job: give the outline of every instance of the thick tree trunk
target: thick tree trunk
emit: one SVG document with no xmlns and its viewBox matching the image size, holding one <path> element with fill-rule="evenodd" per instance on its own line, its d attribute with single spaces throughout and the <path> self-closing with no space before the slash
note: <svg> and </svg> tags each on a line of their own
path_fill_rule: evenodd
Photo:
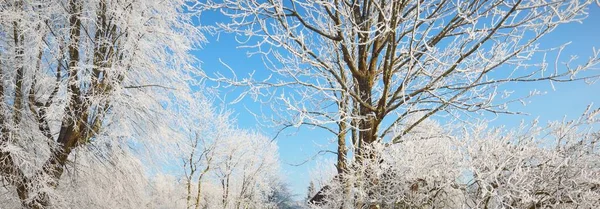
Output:
<svg viewBox="0 0 600 209">
<path fill-rule="evenodd" d="M 51 176 L 54 181 L 53 185 L 55 187 L 64 170 L 64 166 L 69 155 L 81 137 L 80 129 L 84 127 L 87 117 L 82 116 L 85 111 L 81 93 L 77 81 L 77 77 L 79 58 L 79 44 L 81 29 L 81 24 L 79 17 L 81 10 L 81 5 L 75 0 L 69 1 L 70 19 L 70 38 L 71 42 L 68 47 L 69 59 L 68 68 L 69 85 L 68 90 L 70 94 L 70 98 L 69 103 L 65 110 L 66 113 L 63 119 L 57 141 L 59 145 L 56 149 L 52 150 L 52 154 L 43 167 L 43 171 Z"/>
<path fill-rule="evenodd" d="M 378 141 L 377 134 L 379 123 L 376 112 L 366 105 L 373 105 L 372 98 L 373 80 L 376 75 L 371 71 L 367 71 L 366 69 L 363 71 L 365 75 L 359 76 L 355 76 L 359 87 L 358 91 L 362 104 L 359 105 L 359 117 L 361 118 L 359 121 L 359 139 L 361 142 L 361 146 L 357 151 L 357 163 L 360 167 L 365 160 L 372 160 L 377 157 L 377 153 L 373 149 L 375 144 Z M 378 181 L 371 168 L 367 167 L 362 175 L 363 179 L 366 179 L 371 186 L 375 186 L 378 185 Z M 358 203 L 371 209 L 379 208 L 378 203 Z M 373 195 L 373 192 L 369 192 L 368 197 L 368 201 L 371 201 Z M 366 166 L 376 166 L 370 164 Z"/>
<path fill-rule="evenodd" d="M 359 139 L 364 146 L 364 147 L 368 147 L 373 143 L 377 141 L 377 135 L 378 121 L 376 117 L 377 114 L 371 109 L 364 104 L 360 104 L 359 107 L 358 117 L 360 117 L 359 124 Z M 358 84 L 359 90 L 358 90 L 360 98 L 363 103 L 371 105 L 372 103 L 372 90 L 373 86 L 371 76 L 363 76 L 356 78 Z M 368 153 L 364 153 L 365 149 L 361 147 L 358 151 L 357 155 L 360 157 L 364 157 L 369 158 Z"/>
</svg>

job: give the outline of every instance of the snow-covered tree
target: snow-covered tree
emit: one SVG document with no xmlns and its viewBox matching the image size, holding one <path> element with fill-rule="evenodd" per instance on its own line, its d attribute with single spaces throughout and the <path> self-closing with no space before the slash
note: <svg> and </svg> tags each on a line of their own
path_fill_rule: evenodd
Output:
<svg viewBox="0 0 600 209">
<path fill-rule="evenodd" d="M 378 205 L 384 208 L 593 208 L 600 205 L 600 160 L 598 122 L 599 109 L 594 111 L 588 110 L 581 117 L 574 120 L 549 123 L 547 126 L 539 126 L 536 121 L 529 125 L 523 124 L 516 129 L 506 130 L 502 127 L 490 129 L 484 123 L 455 133 L 440 130 L 433 121 L 426 121 L 416 128 L 422 130 L 433 130 L 405 136 L 403 142 L 374 148 L 378 157 L 363 161 L 364 166 L 350 167 L 347 180 L 351 186 L 350 199 L 342 192 L 345 187 L 340 181 L 327 181 L 328 190 L 322 191 L 326 201 L 311 206 L 315 208 L 337 208 L 343 205 L 355 205 L 358 209 L 373 205 Z"/>
<path fill-rule="evenodd" d="M 143 184 L 135 184 L 143 180 L 136 177 L 139 164 L 131 161 L 136 158 L 145 164 L 153 161 L 140 156 L 153 150 L 169 151 L 170 144 L 182 138 L 177 131 L 176 120 L 185 114 L 185 102 L 194 99 L 189 96 L 191 77 L 198 73 L 194 66 L 195 60 L 188 52 L 196 48 L 203 39 L 200 29 L 192 22 L 195 15 L 185 0 L 59 0 L 37 1 L 9 0 L 0 2 L 0 174 L 6 192 L 2 192 L 2 204 L 19 200 L 24 208 L 45 208 L 51 205 L 75 205 L 102 200 L 120 204 L 120 199 L 133 198 Z M 123 183 L 130 182 L 122 187 L 110 186 L 108 179 Z M 100 183 L 90 184 L 89 179 L 97 179 Z M 131 150 L 137 150 L 135 157 L 131 157 Z M 84 177 L 89 182 L 77 183 Z M 89 199 L 73 199 L 69 197 L 84 197 Z M 130 207 L 125 204 L 117 207 Z M 131 205 L 138 201 L 132 199 Z"/>
<path fill-rule="evenodd" d="M 488 131 L 483 131 L 483 127 L 476 128 L 466 135 L 460 146 L 461 154 L 465 155 L 465 168 L 468 172 L 467 182 L 465 188 L 467 196 L 465 206 L 475 208 L 593 208 L 600 205 L 600 147 L 598 143 L 600 136 L 597 127 L 599 109 L 593 111 L 588 109 L 582 116 L 574 120 L 549 123 L 548 127 L 539 127 L 536 121 L 530 125 L 523 125 L 517 130 L 506 132 L 499 129 Z"/>
<path fill-rule="evenodd" d="M 208 108 L 203 108 L 199 114 L 199 118 L 193 123 L 189 124 L 189 140 L 180 146 L 184 151 L 182 156 L 185 182 L 187 190 L 187 208 L 274 208 L 277 204 L 272 197 L 274 190 L 278 188 L 279 163 L 277 146 L 274 142 L 262 135 L 234 127 L 235 121 L 231 119 L 229 112 L 216 112 Z M 210 105 L 201 105 L 205 107 Z"/>
<path fill-rule="evenodd" d="M 397 143 L 427 119 L 435 115 L 445 115 L 463 120 L 474 113 L 511 113 L 507 105 L 538 93 L 526 94 L 499 90 L 503 84 L 543 81 L 560 82 L 597 77 L 597 73 L 586 71 L 599 63 L 600 51 L 593 50 L 591 58 L 582 61 L 564 60 L 559 56 L 565 45 L 541 48 L 538 40 L 556 29 L 559 25 L 584 20 L 592 0 L 526 1 L 519 0 L 469 1 L 442 0 L 438 1 L 425 1 L 375 0 L 353 1 L 327 0 L 322 1 L 302 0 L 210 0 L 202 5 L 208 10 L 215 9 L 228 19 L 214 25 L 222 31 L 235 34 L 241 45 L 262 58 L 273 76 L 238 79 L 216 74 L 213 81 L 246 87 L 245 95 L 253 96 L 256 100 L 270 104 L 277 117 L 275 123 L 285 128 L 303 125 L 321 128 L 337 136 L 337 168 L 341 181 L 352 163 L 361 164 L 361 160 L 378 157 L 368 151 L 384 142 Z M 347 159 L 350 151 L 354 159 Z M 418 115 L 417 120 L 407 120 Z M 546 59 L 555 55 L 556 59 Z"/>
<path fill-rule="evenodd" d="M 302 202 L 297 202 L 299 201 L 294 200 L 294 195 L 295 196 L 291 190 L 290 189 L 288 185 L 283 182 L 279 181 L 274 181 L 273 184 L 275 185 L 273 191 L 269 197 L 270 202 L 274 203 L 277 209 L 300 209 L 304 208 Z"/>
</svg>

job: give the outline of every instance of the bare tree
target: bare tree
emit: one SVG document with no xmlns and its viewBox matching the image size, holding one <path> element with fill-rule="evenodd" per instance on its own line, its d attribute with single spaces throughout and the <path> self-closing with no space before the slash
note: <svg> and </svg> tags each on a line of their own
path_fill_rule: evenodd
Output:
<svg viewBox="0 0 600 209">
<path fill-rule="evenodd" d="M 275 203 L 270 201 L 268 198 L 273 191 L 275 186 L 272 182 L 277 180 L 279 168 L 278 161 L 277 149 L 276 145 L 264 136 L 246 131 L 234 129 L 233 134 L 224 137 L 219 146 L 220 157 L 216 162 L 219 166 L 215 169 L 214 176 L 220 187 L 222 204 L 213 206 L 217 208 L 270 208 L 275 207 Z"/>
<path fill-rule="evenodd" d="M 235 128 L 234 121 L 227 112 L 217 112 L 210 108 L 209 104 L 200 105 L 197 113 L 198 117 L 193 123 L 189 123 L 189 141 L 181 144 L 184 175 L 187 194 L 186 200 L 188 208 L 273 208 L 276 204 L 274 199 L 269 199 L 278 184 L 272 183 L 278 181 L 279 164 L 277 146 L 267 138 L 259 134 Z"/>
<path fill-rule="evenodd" d="M 266 66 L 275 76 L 264 79 L 247 78 L 239 80 L 217 75 L 213 80 L 249 88 L 243 96 L 250 94 L 256 98 L 273 98 L 274 112 L 281 112 L 281 125 L 288 127 L 303 125 L 323 128 L 338 136 L 338 169 L 341 174 L 347 169 L 347 139 L 351 138 L 354 155 L 359 165 L 362 159 L 375 158 L 374 153 L 363 152 L 370 147 L 383 142 L 397 143 L 427 118 L 444 113 L 457 118 L 474 113 L 490 112 L 495 114 L 512 113 L 506 106 L 523 98 L 519 96 L 510 96 L 510 92 L 498 92 L 499 86 L 506 83 L 543 81 L 562 82 L 595 78 L 597 74 L 576 75 L 595 66 L 599 61 L 599 51 L 593 51 L 593 56 L 577 65 L 571 59 L 560 65 L 558 56 L 552 70 L 546 56 L 555 53 L 559 55 L 564 45 L 546 49 L 539 48 L 538 41 L 561 24 L 580 21 L 586 17 L 587 8 L 593 1 L 450 1 L 403 1 L 381 0 L 349 1 L 331 0 L 327 1 L 239 0 L 213 0 L 202 5 L 209 10 L 216 9 L 231 20 L 215 25 L 226 32 L 235 33 L 243 46 L 262 56 Z M 390 132 L 400 126 L 401 132 L 392 137 Z M 407 118 L 419 114 L 419 118 L 408 123 Z"/>
</svg>

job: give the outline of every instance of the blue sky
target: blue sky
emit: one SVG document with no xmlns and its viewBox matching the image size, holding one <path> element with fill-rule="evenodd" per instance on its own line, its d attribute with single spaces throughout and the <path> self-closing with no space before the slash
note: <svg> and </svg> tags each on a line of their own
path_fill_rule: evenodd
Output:
<svg viewBox="0 0 600 209">
<path fill-rule="evenodd" d="M 600 82 L 592 85 L 588 85 L 582 82 L 560 83 L 554 83 L 555 91 L 547 81 L 538 83 L 516 84 L 510 84 L 503 86 L 507 89 L 526 93 L 534 89 L 548 93 L 526 100 L 526 106 L 518 104 L 510 106 L 511 110 L 528 113 L 528 115 L 502 115 L 491 122 L 491 126 L 500 126 L 513 127 L 519 124 L 522 120 L 530 121 L 538 117 L 541 123 L 556 120 L 560 120 L 564 117 L 571 118 L 576 118 L 584 111 L 587 105 L 594 103 L 594 107 L 600 107 Z M 282 166 L 282 174 L 289 184 L 293 192 L 297 194 L 297 199 L 303 199 L 306 195 L 307 186 L 310 180 L 310 172 L 318 162 L 313 160 L 299 166 L 288 165 L 300 163 L 310 158 L 325 146 L 333 150 L 330 141 L 334 136 L 321 130 L 306 128 L 300 128 L 288 131 L 277 138 Z M 255 70 L 258 76 L 266 76 L 268 73 L 259 57 L 248 57 L 246 50 L 237 48 L 237 43 L 231 35 L 222 34 L 218 37 L 207 35 L 210 42 L 195 54 L 202 62 L 201 68 L 209 75 L 215 72 L 220 72 L 226 75 L 230 75 L 230 70 L 221 64 L 221 60 L 235 71 L 238 77 L 243 77 Z M 572 42 L 562 53 L 563 60 L 570 55 L 578 55 L 582 61 L 591 55 L 593 46 L 600 51 L 600 9 L 597 5 L 593 5 L 588 18 L 582 24 L 574 23 L 559 26 L 555 31 L 540 40 L 542 48 L 555 47 L 567 42 Z M 240 90 L 220 89 L 220 96 L 224 101 L 215 105 L 222 106 L 234 110 L 238 126 L 247 129 L 257 129 L 269 137 L 275 136 L 275 130 L 269 130 L 258 125 L 256 120 L 246 109 L 259 110 L 261 105 L 247 98 L 236 104 L 228 104 L 239 95 Z M 216 16 L 209 14 L 202 17 L 203 22 L 215 21 Z M 330 154 L 325 156 L 332 159 L 336 157 Z M 597 75 L 600 70 L 595 70 Z"/>
</svg>

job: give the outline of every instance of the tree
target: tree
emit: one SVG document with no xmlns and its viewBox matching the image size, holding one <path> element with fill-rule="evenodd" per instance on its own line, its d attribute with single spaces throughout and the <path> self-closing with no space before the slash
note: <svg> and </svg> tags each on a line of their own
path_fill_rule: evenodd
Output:
<svg viewBox="0 0 600 209">
<path fill-rule="evenodd" d="M 0 175 L 8 190 L 17 197 L 24 208 L 47 208 L 57 200 L 57 191 L 67 170 L 78 168 L 74 153 L 81 152 L 85 155 L 99 155 L 90 159 L 102 161 L 88 164 L 98 166 L 111 161 L 101 157 L 100 145 L 104 144 L 117 150 L 138 143 L 143 145 L 137 148 L 160 147 L 178 139 L 174 126 L 179 113 L 185 112 L 184 101 L 188 101 L 190 78 L 198 73 L 193 65 L 195 61 L 187 52 L 196 48 L 203 38 L 199 28 L 193 24 L 192 18 L 196 15 L 186 2 L 177 0 L 167 1 L 60 0 L 40 1 L 9 0 L 0 3 L 0 147 Z M 162 136 L 174 136 L 167 140 Z"/>
<path fill-rule="evenodd" d="M 589 107 L 580 117 L 573 120 L 566 120 L 549 123 L 546 127 L 541 126 L 535 121 L 530 125 L 523 125 L 518 129 L 511 131 L 503 132 L 498 129 L 484 132 L 485 126 L 476 128 L 471 133 L 466 135 L 460 146 L 464 148 L 461 153 L 467 156 L 465 165 L 470 166 L 470 177 L 465 185 L 467 197 L 470 201 L 466 203 L 467 207 L 477 207 L 498 208 L 502 207 L 535 208 L 547 207 L 556 208 L 594 207 L 600 204 L 600 182 L 596 179 L 600 178 L 598 141 L 600 137 L 597 127 L 599 109 L 594 110 Z"/>
<path fill-rule="evenodd" d="M 348 169 L 346 141 L 350 140 L 354 158 L 349 165 L 362 165 L 361 160 L 378 158 L 376 153 L 366 152 L 386 141 L 391 144 L 403 142 L 403 138 L 425 120 L 435 115 L 444 114 L 461 119 L 474 113 L 514 113 L 507 109 L 507 104 L 518 101 L 524 96 L 510 96 L 510 92 L 497 92 L 502 84 L 540 81 L 563 82 L 593 78 L 598 75 L 575 76 L 598 64 L 600 52 L 594 51 L 592 57 L 578 65 L 574 65 L 571 60 L 550 70 L 545 54 L 559 53 L 564 46 L 547 49 L 539 48 L 538 39 L 552 32 L 558 25 L 582 20 L 591 1 L 471 1 L 465 2 L 445 0 L 441 1 L 352 1 L 214 0 L 202 5 L 208 10 L 217 9 L 231 20 L 216 25 L 223 31 L 237 34 L 243 45 L 255 50 L 250 52 L 264 57 L 266 67 L 276 76 L 265 79 L 246 78 L 238 80 L 216 75 L 214 81 L 249 87 L 246 93 L 259 98 L 273 98 L 274 112 L 281 112 L 280 123 L 284 128 L 305 125 L 322 128 L 331 132 L 338 138 L 338 173 L 342 182 Z M 392 129 L 402 129 L 392 137 Z M 416 115 L 421 116 L 415 120 L 406 121 Z"/>
<path fill-rule="evenodd" d="M 218 112 L 211 108 L 210 103 L 199 105 L 195 108 L 197 117 L 188 124 L 189 128 L 185 129 L 190 139 L 181 145 L 184 175 L 187 196 L 186 200 L 188 208 L 274 208 L 280 200 L 271 198 L 281 185 L 273 183 L 278 181 L 279 163 L 277 146 L 267 138 L 259 134 L 236 128 L 229 112 Z M 195 117 L 193 114 L 187 117 Z"/>
<path fill-rule="evenodd" d="M 215 168 L 214 176 L 216 181 L 214 183 L 220 187 L 217 191 L 221 191 L 221 204 L 216 208 L 272 208 L 275 203 L 269 201 L 268 196 L 273 192 L 275 185 L 271 183 L 277 178 L 279 167 L 278 162 L 277 147 L 271 140 L 264 136 L 258 134 L 236 129 L 232 134 L 227 136 L 222 140 L 217 152 L 221 154 L 216 162 L 219 166 Z"/>
<path fill-rule="evenodd" d="M 185 131 L 189 133 L 188 141 L 181 146 L 183 156 L 179 157 L 183 160 L 183 168 L 187 194 L 186 201 L 187 208 L 194 208 L 199 209 L 202 205 L 203 195 L 203 184 L 214 169 L 218 166 L 216 163 L 219 154 L 217 148 L 225 136 L 231 134 L 231 122 L 227 114 L 216 115 L 213 111 L 209 104 L 197 105 L 202 108 L 195 108 L 197 117 L 193 119 L 193 123 L 187 123 L 190 127 Z M 209 204 L 204 202 L 205 207 Z"/>
<path fill-rule="evenodd" d="M 403 143 L 375 147 L 378 158 L 362 161 L 366 164 L 377 164 L 380 166 L 360 166 L 349 168 L 349 179 L 355 185 L 351 191 L 352 199 L 348 199 L 342 192 L 345 186 L 339 181 L 328 181 L 329 189 L 321 191 L 325 197 L 321 205 L 311 205 L 315 208 L 334 208 L 374 200 L 383 208 L 587 208 L 599 205 L 600 189 L 599 145 L 598 118 L 599 109 L 588 109 L 581 117 L 571 120 L 552 122 L 545 126 L 541 126 L 535 121 L 529 125 L 523 124 L 519 127 L 507 130 L 503 127 L 489 129 L 485 123 L 469 128 L 440 129 L 435 122 L 428 120 L 415 128 L 418 133 L 405 135 Z M 355 173 L 368 173 L 367 178 L 356 178 Z M 371 183 L 376 179 L 378 184 Z"/>
<path fill-rule="evenodd" d="M 272 202 L 276 204 L 275 208 L 280 209 L 299 209 L 303 208 L 302 205 L 298 204 L 293 198 L 294 196 L 287 185 L 283 182 L 279 181 L 274 181 L 274 189 L 270 196 L 269 197 L 270 202 Z"/>
</svg>

